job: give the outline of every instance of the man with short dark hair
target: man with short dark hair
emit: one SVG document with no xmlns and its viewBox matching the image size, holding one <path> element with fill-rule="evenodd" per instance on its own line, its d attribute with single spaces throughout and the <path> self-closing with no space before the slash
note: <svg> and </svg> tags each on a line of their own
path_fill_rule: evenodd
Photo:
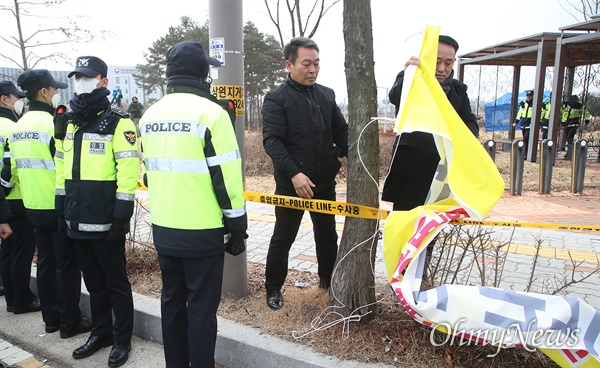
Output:
<svg viewBox="0 0 600 368">
<path fill-rule="evenodd" d="M 265 96 L 262 109 L 263 123 L 263 146 L 273 161 L 276 186 L 275 193 L 280 195 L 336 201 L 335 178 L 341 166 L 339 159 L 348 155 L 348 126 L 336 102 L 334 90 L 316 83 L 320 68 L 319 47 L 310 38 L 298 37 L 291 40 L 284 48 L 285 65 L 289 73 L 286 81 Z M 279 309 L 284 305 L 281 290 L 287 276 L 289 252 L 297 234 L 304 211 L 276 206 L 275 211 L 276 220 L 268 251 L 265 274 L 266 279 L 267 305 L 272 309 Z M 337 235 L 334 215 L 315 212 L 310 212 L 313 225 L 320 282 L 319 287 L 326 290 L 330 287 L 332 274 L 337 254 Z"/>
<path fill-rule="evenodd" d="M 382 200 L 393 202 L 393 210 L 409 210 L 426 203 L 431 184 L 440 160 L 433 137 L 430 133 L 420 132 L 403 133 L 395 139 L 393 151 L 393 156 L 389 173 L 385 181 L 382 193 Z M 454 73 L 453 69 L 459 45 L 451 36 L 439 35 L 437 61 L 435 75 L 450 102 L 458 114 L 474 136 L 478 136 L 479 129 L 476 116 L 472 113 L 466 85 L 460 81 L 453 78 Z M 396 114 L 398 113 L 404 77 L 404 69 L 398 74 L 395 82 L 389 93 L 389 101 L 396 106 Z M 410 65 L 419 65 L 420 61 L 416 56 L 412 56 L 404 65 L 405 70 Z"/>
</svg>

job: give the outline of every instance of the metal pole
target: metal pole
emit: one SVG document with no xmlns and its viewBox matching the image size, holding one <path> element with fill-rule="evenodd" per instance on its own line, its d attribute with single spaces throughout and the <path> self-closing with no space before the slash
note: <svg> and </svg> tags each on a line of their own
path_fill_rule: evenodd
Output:
<svg viewBox="0 0 600 368">
<path fill-rule="evenodd" d="M 496 145 L 495 141 L 493 140 L 484 140 L 483 142 L 483 146 L 490 156 L 493 161 L 495 161 Z"/>
<path fill-rule="evenodd" d="M 222 66 L 218 68 L 211 67 L 211 75 L 213 79 L 212 92 L 218 99 L 232 99 L 236 105 L 236 117 L 235 128 L 236 136 L 242 157 L 243 168 L 245 168 L 246 157 L 244 140 L 245 126 L 244 96 L 243 31 L 243 0 L 209 0 L 209 35 L 210 41 L 206 48 L 209 50 L 211 56 L 221 61 Z M 226 253 L 222 294 L 238 297 L 247 295 L 247 253 L 245 252 L 235 257 Z M 243 169 L 243 178 L 245 183 L 245 169 Z"/>
<path fill-rule="evenodd" d="M 552 174 L 554 162 L 554 154 L 555 146 L 552 140 L 548 139 L 544 139 L 541 143 L 540 157 L 539 172 L 539 194 L 549 194 L 551 191 L 551 184 Z"/>
<path fill-rule="evenodd" d="M 510 195 L 522 195 L 522 187 L 524 164 L 524 154 L 523 149 L 524 143 L 520 140 L 514 140 L 511 145 L 510 168 Z"/>
<path fill-rule="evenodd" d="M 587 141 L 582 139 L 578 139 L 573 142 L 572 165 L 571 192 L 574 193 L 583 193 L 584 182 L 585 170 L 587 155 Z"/>
</svg>

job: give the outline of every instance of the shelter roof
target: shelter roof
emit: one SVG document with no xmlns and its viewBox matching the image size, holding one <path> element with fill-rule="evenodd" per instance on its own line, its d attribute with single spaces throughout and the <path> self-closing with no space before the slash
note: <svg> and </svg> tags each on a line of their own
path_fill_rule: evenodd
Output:
<svg viewBox="0 0 600 368">
<path fill-rule="evenodd" d="M 573 67 L 600 63 L 600 32 L 595 32 L 600 26 L 600 20 L 593 20 L 561 28 L 561 32 L 545 32 L 491 46 L 459 56 L 459 64 L 464 65 L 496 65 L 519 66 L 537 66 L 539 51 L 543 43 L 547 43 L 546 66 L 555 66 L 557 40 L 567 47 L 566 67 Z M 586 33 L 593 30 L 593 33 Z"/>
</svg>

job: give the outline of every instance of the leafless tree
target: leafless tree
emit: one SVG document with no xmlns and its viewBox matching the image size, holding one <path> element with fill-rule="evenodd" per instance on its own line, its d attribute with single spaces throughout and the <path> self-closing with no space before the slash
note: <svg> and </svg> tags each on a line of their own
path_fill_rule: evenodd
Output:
<svg viewBox="0 0 600 368">
<path fill-rule="evenodd" d="M 288 27 L 285 20 L 289 16 L 291 34 L 292 38 L 298 36 L 312 38 L 316 32 L 322 19 L 331 8 L 342 0 L 334 0 L 327 4 L 329 0 L 314 0 L 312 4 L 308 8 L 308 15 L 303 14 L 300 4 L 300 0 L 276 0 L 274 1 L 264 0 L 269 16 L 276 28 L 282 48 L 284 47 L 285 43 L 282 30 Z M 281 13 L 287 11 L 287 17 L 281 14 Z M 306 0 L 302 4 L 307 4 Z M 281 7 L 285 7 L 284 11 Z"/>
<path fill-rule="evenodd" d="M 598 14 L 600 11 L 600 0 L 569 0 L 567 1 L 560 1 L 558 2 L 561 7 L 574 18 L 577 22 L 581 22 L 583 17 L 583 21 L 591 20 L 591 16 Z"/>
<path fill-rule="evenodd" d="M 72 17 L 54 16 L 57 11 L 70 0 L 13 0 L 13 4 L 9 5 L 0 4 L 0 11 L 11 13 L 15 21 L 14 25 L 3 24 L 3 31 L 0 35 L 0 57 L 6 59 L 19 68 L 25 70 L 32 69 L 39 63 L 45 61 L 70 60 L 60 49 L 66 44 L 81 42 L 85 41 L 89 42 L 98 37 L 103 37 L 106 32 L 101 31 L 94 35 L 88 30 L 79 27 Z M 19 56 L 12 56 L 15 49 L 19 51 Z M 33 21 L 37 22 L 36 26 L 30 25 Z M 32 22 L 25 22 L 28 18 Z M 77 9 L 74 5 L 71 9 Z"/>
<path fill-rule="evenodd" d="M 370 123 L 371 118 L 377 114 L 377 91 L 374 73 L 373 38 L 370 0 L 346 0 L 343 4 L 343 29 L 345 45 L 345 62 L 348 97 L 349 149 L 347 200 L 351 203 L 358 203 L 378 208 L 379 139 L 378 122 Z M 347 317 L 357 315 L 368 316 L 368 313 L 376 309 L 375 296 L 374 265 L 376 249 L 379 237 L 379 223 L 375 220 L 347 217 L 345 223 L 332 282 L 331 303 L 342 308 L 340 313 Z"/>
</svg>

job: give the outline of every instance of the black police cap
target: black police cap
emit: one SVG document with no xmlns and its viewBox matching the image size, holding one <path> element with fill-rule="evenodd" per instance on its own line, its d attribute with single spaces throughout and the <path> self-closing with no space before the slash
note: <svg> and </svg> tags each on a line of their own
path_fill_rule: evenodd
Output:
<svg viewBox="0 0 600 368">
<path fill-rule="evenodd" d="M 86 76 L 91 78 L 95 77 L 100 74 L 102 77 L 106 77 L 108 72 L 108 68 L 106 63 L 98 57 L 92 56 L 81 56 L 76 59 L 76 66 L 75 70 L 69 73 L 68 76 L 70 78 L 76 73 L 80 73 Z"/>
<path fill-rule="evenodd" d="M 166 58 L 167 63 L 166 76 L 169 77 L 176 75 L 181 75 L 192 76 L 198 78 L 205 78 L 208 74 L 208 65 L 221 66 L 220 61 L 207 55 L 201 43 L 192 41 L 184 41 L 174 45 L 167 51 Z"/>
<path fill-rule="evenodd" d="M 22 73 L 17 79 L 17 85 L 26 93 L 34 92 L 43 88 L 51 86 L 55 88 L 65 89 L 69 86 L 67 83 L 56 81 L 49 71 L 45 69 L 37 69 L 33 70 L 28 70 Z"/>
<path fill-rule="evenodd" d="M 5 80 L 1 80 L 3 81 L 0 81 L 0 96 L 7 96 L 12 94 L 16 95 L 20 98 L 24 98 L 26 95 L 21 91 L 17 89 L 13 82 Z"/>
</svg>

